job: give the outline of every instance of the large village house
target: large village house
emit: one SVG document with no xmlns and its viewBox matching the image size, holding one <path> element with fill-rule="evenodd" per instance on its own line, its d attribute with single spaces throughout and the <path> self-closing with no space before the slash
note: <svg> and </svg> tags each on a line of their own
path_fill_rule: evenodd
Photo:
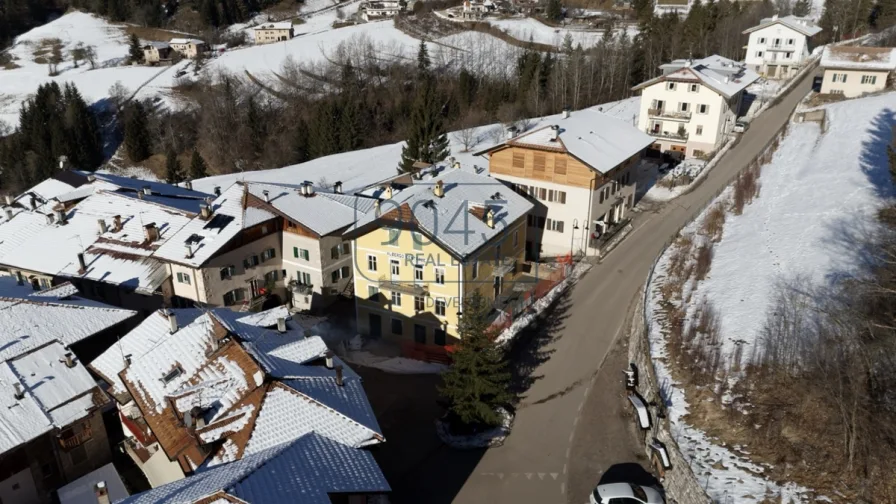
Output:
<svg viewBox="0 0 896 504">
<path fill-rule="evenodd" d="M 110 393 L 116 398 L 126 438 L 124 447 L 154 488 L 189 477 L 184 485 L 163 487 L 162 493 L 194 484 L 212 469 L 241 460 L 254 460 L 286 447 L 308 435 L 320 436 L 325 446 L 339 445 L 333 456 L 360 450 L 384 441 L 358 375 L 330 352 L 320 337 L 310 336 L 290 318 L 286 307 L 245 315 L 225 308 L 208 310 L 186 309 L 156 312 L 89 365 L 110 384 Z M 389 490 L 377 468 L 377 486 L 358 493 L 381 493 Z M 311 477 L 292 468 L 283 479 L 299 481 Z"/>
<path fill-rule="evenodd" d="M 775 16 L 761 20 L 759 25 L 746 30 L 742 33 L 749 35 L 746 51 L 745 62 L 749 68 L 771 79 L 783 79 L 792 77 L 804 64 L 813 49 L 812 38 L 823 30 L 810 19 L 793 16 Z"/>
<path fill-rule="evenodd" d="M 757 73 L 743 64 L 720 56 L 715 55 L 698 60 L 680 59 L 660 66 L 664 74 L 637 85 L 632 90 L 641 92 L 641 98 L 638 124 L 641 129 L 656 139 L 653 148 L 657 150 L 679 152 L 689 157 L 702 158 L 719 149 L 731 131 L 740 112 L 744 90 L 760 77 Z"/>
<path fill-rule="evenodd" d="M 294 30 L 291 20 L 284 22 L 273 22 L 265 23 L 254 28 L 255 44 L 264 44 L 290 40 L 294 35 Z"/>
<path fill-rule="evenodd" d="M 554 257 L 581 253 L 597 255 L 604 240 L 624 222 L 628 211 L 633 207 L 636 189 L 635 168 L 642 159 L 647 147 L 653 143 L 653 138 L 633 126 L 593 109 L 587 109 L 551 118 L 557 122 L 511 138 L 480 153 L 488 156 L 490 174 L 529 198 L 535 205 L 527 217 L 526 250 L 528 258 Z"/>
<path fill-rule="evenodd" d="M 144 62 L 148 64 L 157 64 L 171 61 L 172 47 L 168 44 L 170 43 L 150 41 L 142 46 L 144 57 Z"/>
<path fill-rule="evenodd" d="M 97 354 L 96 349 L 126 331 L 137 313 L 82 299 L 73 285 L 63 284 L 41 291 L 35 291 L 28 285 L 9 276 L 0 277 L 0 388 L 4 397 L 0 415 L 0 503 L 35 504 L 55 502 L 54 490 L 110 463 L 112 458 L 102 411 L 110 401 L 84 366 L 85 359 Z"/>
<path fill-rule="evenodd" d="M 204 41 L 198 39 L 182 38 L 174 38 L 169 41 L 170 49 L 180 54 L 183 58 L 195 59 L 199 53 L 207 51 L 207 46 Z"/>
<path fill-rule="evenodd" d="M 896 69 L 896 48 L 842 46 L 838 47 L 825 47 L 821 62 L 824 74 L 820 93 L 841 95 L 847 98 L 855 98 L 868 93 L 879 92 L 891 86 L 893 74 Z"/>
</svg>

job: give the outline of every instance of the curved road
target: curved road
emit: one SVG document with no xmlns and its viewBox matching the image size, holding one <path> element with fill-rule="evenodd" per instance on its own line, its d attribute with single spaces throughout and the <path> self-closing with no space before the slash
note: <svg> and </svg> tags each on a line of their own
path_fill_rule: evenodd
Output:
<svg viewBox="0 0 896 504">
<path fill-rule="evenodd" d="M 602 362 L 626 324 L 631 302 L 645 280 L 648 270 L 663 246 L 692 215 L 696 208 L 701 207 L 766 145 L 772 136 L 788 119 L 798 103 L 810 90 L 815 72 L 809 72 L 778 105 L 772 107 L 755 119 L 739 143 L 725 155 L 692 192 L 639 214 L 633 219 L 634 230 L 621 244 L 579 281 L 529 339 L 535 342 L 520 358 L 531 363 L 523 399 L 511 434 L 503 446 L 485 451 L 465 469 L 467 476 L 446 493 L 418 480 L 419 490 L 432 495 L 416 495 L 416 502 L 444 502 L 498 504 L 536 503 L 541 504 L 583 504 L 582 495 L 570 496 L 567 491 L 570 468 L 578 461 L 569 458 L 580 413 Z M 450 450 L 440 450 L 413 471 L 420 480 L 444 478 L 459 464 L 460 456 Z M 585 418 L 599 434 L 602 422 L 620 422 L 619 414 Z"/>
</svg>

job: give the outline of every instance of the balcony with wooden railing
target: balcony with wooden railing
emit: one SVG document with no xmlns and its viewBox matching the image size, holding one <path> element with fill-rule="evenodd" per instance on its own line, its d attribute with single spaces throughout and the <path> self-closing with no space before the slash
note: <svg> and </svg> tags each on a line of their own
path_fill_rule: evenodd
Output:
<svg viewBox="0 0 896 504">
<path fill-rule="evenodd" d="M 654 137 L 677 141 L 688 141 L 688 132 L 682 129 L 679 129 L 675 131 L 670 131 L 662 130 L 662 128 L 657 129 L 651 128 L 647 128 L 646 133 Z"/>
<path fill-rule="evenodd" d="M 689 112 L 673 111 L 662 108 L 650 108 L 648 112 L 649 117 L 675 121 L 681 121 L 686 122 L 690 120 L 692 114 Z"/>
<path fill-rule="evenodd" d="M 85 426 L 84 429 L 77 433 L 67 437 L 60 437 L 59 440 L 60 446 L 65 450 L 70 450 L 83 444 L 92 438 L 92 431 L 89 426 Z"/>
</svg>

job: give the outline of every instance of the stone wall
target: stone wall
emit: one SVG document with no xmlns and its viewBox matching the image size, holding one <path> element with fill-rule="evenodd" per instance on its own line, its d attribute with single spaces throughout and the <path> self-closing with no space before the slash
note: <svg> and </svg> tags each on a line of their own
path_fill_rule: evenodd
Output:
<svg viewBox="0 0 896 504">
<path fill-rule="evenodd" d="M 638 375 L 637 391 L 647 405 L 651 420 L 651 429 L 644 431 L 644 448 L 647 455 L 662 478 L 662 482 L 666 493 L 666 502 L 670 504 L 708 504 L 712 502 L 699 483 L 687 462 L 681 454 L 669 431 L 668 421 L 665 415 L 659 387 L 650 357 L 649 344 L 644 318 L 644 297 L 642 294 L 630 326 L 629 339 L 629 361 L 637 367 Z M 665 447 L 670 464 L 669 469 L 663 469 L 659 459 L 659 452 L 650 446 L 658 441 Z"/>
</svg>

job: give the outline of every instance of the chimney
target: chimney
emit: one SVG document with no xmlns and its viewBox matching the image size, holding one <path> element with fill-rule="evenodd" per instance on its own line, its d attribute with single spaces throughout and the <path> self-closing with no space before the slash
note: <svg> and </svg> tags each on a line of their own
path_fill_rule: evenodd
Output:
<svg viewBox="0 0 896 504">
<path fill-rule="evenodd" d="M 55 218 L 54 214 L 50 213 L 52 214 L 46 214 L 45 219 L 46 217 L 47 224 L 52 224 L 55 222 Z"/>
<path fill-rule="evenodd" d="M 63 362 L 65 363 L 66 367 L 71 368 L 75 367 L 75 363 L 72 352 L 65 352 Z"/>
<path fill-rule="evenodd" d="M 495 227 L 494 217 L 495 217 L 494 211 L 490 208 L 486 214 L 486 222 L 488 227 L 492 229 Z"/>
<path fill-rule="evenodd" d="M 116 232 L 120 232 L 122 229 L 122 222 L 121 215 L 115 215 L 113 218 L 113 231 Z"/>
<path fill-rule="evenodd" d="M 132 354 L 125 354 L 124 357 L 125 368 L 128 368 L 131 364 L 132 358 Z"/>
<path fill-rule="evenodd" d="M 98 219 L 98 222 L 99 234 L 105 234 L 107 231 L 107 225 L 104 219 Z"/>
<path fill-rule="evenodd" d="M 152 243 L 156 241 L 160 238 L 159 230 L 155 223 L 149 223 L 144 226 L 145 239 L 148 243 Z"/>
<path fill-rule="evenodd" d="M 86 265 L 85 257 L 83 252 L 77 254 L 77 256 L 79 264 L 79 268 L 78 273 L 81 275 L 85 274 L 87 270 Z"/>
<path fill-rule="evenodd" d="M 778 18 L 778 14 L 774 14 L 772 17 L 772 20 L 777 20 Z"/>
<path fill-rule="evenodd" d="M 200 207 L 200 218 L 203 220 L 209 220 L 212 214 L 211 207 L 207 204 L 203 203 Z"/>
<path fill-rule="evenodd" d="M 59 224 L 59 225 L 63 225 L 67 224 L 66 216 L 64 210 L 55 210 L 56 220 Z"/>
<path fill-rule="evenodd" d="M 107 486 L 105 481 L 98 481 L 94 486 L 94 492 L 97 500 L 97 504 L 111 504 L 111 499 L 108 492 Z"/>
<path fill-rule="evenodd" d="M 459 161 L 455 161 L 452 165 L 453 168 L 455 169 L 459 169 L 461 168 L 461 164 Z"/>
<path fill-rule="evenodd" d="M 8 206 L 13 204 L 14 202 L 14 197 L 10 194 L 6 194 L 4 198 L 5 198 L 5 204 Z"/>
<path fill-rule="evenodd" d="M 381 212 L 380 206 L 380 202 L 381 201 L 378 200 L 374 201 L 374 206 L 375 216 L 378 217 L 379 217 Z"/>
<path fill-rule="evenodd" d="M 38 205 L 37 204 L 37 199 L 36 197 L 32 195 L 30 198 L 29 203 L 30 201 L 30 206 L 32 210 L 36 210 Z"/>
<path fill-rule="evenodd" d="M 193 189 L 192 182 L 191 180 L 187 179 L 184 184 L 186 189 L 191 190 Z"/>
<path fill-rule="evenodd" d="M 517 134 L 518 130 L 516 126 L 508 126 L 506 129 L 505 135 L 508 140 L 514 138 Z"/>
<path fill-rule="evenodd" d="M 302 184 L 302 188 L 301 191 L 303 196 L 309 197 L 314 195 L 314 190 L 312 182 L 308 181 L 304 181 Z"/>
<path fill-rule="evenodd" d="M 393 189 L 391 184 L 389 184 L 384 187 L 384 195 L 386 199 L 392 199 L 393 195 Z"/>
<path fill-rule="evenodd" d="M 440 181 L 437 181 L 433 188 L 433 194 L 437 197 L 442 198 L 444 195 L 444 186 L 443 181 L 439 180 Z"/>
<path fill-rule="evenodd" d="M 570 116 L 570 109 L 567 107 L 565 107 L 562 112 L 562 115 L 563 119 L 568 119 Z"/>
<path fill-rule="evenodd" d="M 333 357 L 334 355 L 332 351 L 328 350 L 325 355 L 325 364 L 327 369 L 333 369 Z"/>
<path fill-rule="evenodd" d="M 144 195 L 148 196 L 152 195 L 152 193 L 151 186 L 146 185 L 148 186 L 143 186 L 142 191 Z"/>
<path fill-rule="evenodd" d="M 17 382 L 15 383 L 14 384 L 14 391 L 15 389 L 14 395 L 17 400 L 20 400 L 24 398 L 24 391 L 21 384 Z"/>
<path fill-rule="evenodd" d="M 221 190 L 220 186 L 214 186 L 213 192 L 215 196 L 220 196 L 221 194 Z"/>
<path fill-rule="evenodd" d="M 337 181 L 336 183 L 335 181 L 333 188 L 334 192 L 338 194 L 342 194 L 343 192 L 343 184 L 341 181 Z"/>
<path fill-rule="evenodd" d="M 284 317 L 279 317 L 277 320 L 277 329 L 280 334 L 285 333 L 287 329 L 286 322 L 286 318 Z"/>
<path fill-rule="evenodd" d="M 144 192 L 142 191 L 138 191 L 137 195 L 138 199 L 143 200 L 144 198 Z"/>
<path fill-rule="evenodd" d="M 191 242 L 187 242 L 186 244 L 185 242 L 186 254 L 186 258 L 193 258 L 193 249 L 192 244 Z"/>
<path fill-rule="evenodd" d="M 336 384 L 340 387 L 344 385 L 343 374 L 343 367 L 342 365 L 338 365 L 334 367 L 336 374 L 335 380 L 336 378 Z"/>
<path fill-rule="evenodd" d="M 270 194 L 268 190 L 264 190 L 262 193 L 264 198 L 264 200 L 266 203 L 270 203 Z"/>
<path fill-rule="evenodd" d="M 170 334 L 176 333 L 178 329 L 178 323 L 174 312 L 169 310 L 167 313 L 167 317 L 169 322 L 169 330 Z"/>
<path fill-rule="evenodd" d="M 87 181 L 88 183 L 92 183 L 96 181 L 96 179 L 95 175 L 91 174 L 87 176 Z"/>
<path fill-rule="evenodd" d="M 16 281 L 17 285 L 21 286 L 24 285 L 24 277 L 21 272 L 22 271 L 16 271 Z"/>
<path fill-rule="evenodd" d="M 551 132 L 550 141 L 557 141 L 558 139 L 559 133 L 559 129 L 560 129 L 558 125 L 552 125 L 551 128 Z"/>
<path fill-rule="evenodd" d="M 7 208 L 4 209 L 5 215 L 7 220 L 11 220 L 13 217 L 13 213 L 12 209 L 7 207 Z"/>
</svg>

